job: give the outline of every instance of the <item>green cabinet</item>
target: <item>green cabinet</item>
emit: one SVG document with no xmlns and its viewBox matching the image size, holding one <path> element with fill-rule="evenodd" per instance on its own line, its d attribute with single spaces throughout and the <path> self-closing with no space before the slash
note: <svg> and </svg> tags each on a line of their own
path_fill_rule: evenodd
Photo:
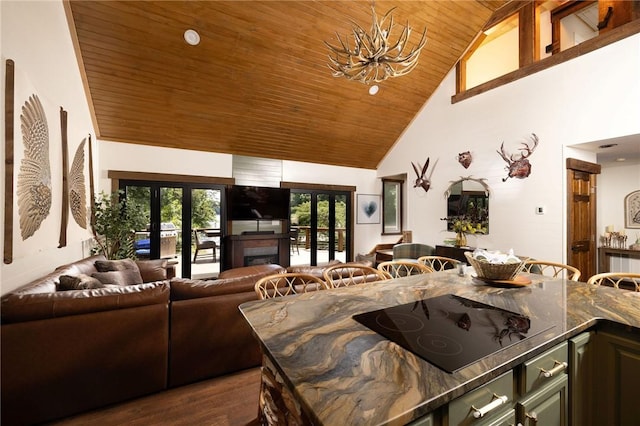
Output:
<svg viewBox="0 0 640 426">
<path fill-rule="evenodd" d="M 640 331 L 603 324 L 574 337 L 517 366 L 512 370 L 454 400 L 427 416 L 414 422 L 413 426 L 460 426 L 464 425 L 483 426 L 525 426 L 544 425 L 559 426 L 640 425 L 640 404 L 635 391 L 640 383 Z"/>
<path fill-rule="evenodd" d="M 514 378 L 513 371 L 508 371 L 495 379 L 473 390 L 450 402 L 445 410 L 444 424 L 452 426 L 475 425 L 498 425 L 506 423 L 495 422 L 497 417 L 501 418 L 505 415 L 509 416 L 509 411 L 513 413 L 514 389 Z"/>
<path fill-rule="evenodd" d="M 552 425 L 564 426 L 568 425 L 568 386 L 569 382 L 566 372 L 568 365 L 568 343 L 563 342 L 484 385 L 452 401 L 444 409 L 443 426 L 455 426 L 472 425 L 476 426 L 539 425 Z"/>
<path fill-rule="evenodd" d="M 594 361 L 595 353 L 594 332 L 589 331 L 581 334 L 569 340 L 569 421 L 571 425 L 582 426 L 593 426 L 594 394 Z"/>
<path fill-rule="evenodd" d="M 568 426 L 568 386 L 569 382 L 566 372 L 569 367 L 568 358 L 568 342 L 563 342 L 532 359 L 527 361 L 520 366 L 520 397 L 516 405 L 517 421 L 524 426 L 542 425 L 557 426 Z"/>
<path fill-rule="evenodd" d="M 568 425 L 568 378 L 566 374 L 562 373 L 561 375 L 544 384 L 538 389 L 531 392 L 519 400 L 516 406 L 517 417 L 520 423 L 525 426 L 543 425 L 548 426 L 564 426 Z"/>
<path fill-rule="evenodd" d="M 597 409 L 594 413 L 594 424 L 638 425 L 640 421 L 640 404 L 638 397 L 637 389 L 640 382 L 640 343 L 637 332 L 626 332 L 622 330 L 616 330 L 615 333 L 600 330 L 596 334 L 596 354 L 597 358 L 594 370 L 594 374 L 597 385 Z"/>
</svg>

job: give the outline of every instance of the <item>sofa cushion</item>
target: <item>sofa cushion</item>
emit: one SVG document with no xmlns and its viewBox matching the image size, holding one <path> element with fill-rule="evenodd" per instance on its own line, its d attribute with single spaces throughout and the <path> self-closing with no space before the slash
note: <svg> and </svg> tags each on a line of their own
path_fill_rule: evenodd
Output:
<svg viewBox="0 0 640 426">
<path fill-rule="evenodd" d="M 161 281 L 167 279 L 167 269 L 168 263 L 167 259 L 154 259 L 152 260 L 136 260 L 135 262 L 138 267 L 143 281 L 146 282 Z"/>
<path fill-rule="evenodd" d="M 118 260 L 99 260 L 95 261 L 95 266 L 98 272 L 120 271 L 125 270 L 139 270 L 138 265 L 133 260 L 129 259 L 120 259 Z"/>
<path fill-rule="evenodd" d="M 57 286 L 57 290 L 62 291 L 91 289 L 104 287 L 104 284 L 96 278 L 90 276 L 85 274 L 80 274 L 76 275 L 64 275 L 60 276 L 59 281 L 59 285 Z"/>
<path fill-rule="evenodd" d="M 73 291 L 62 291 L 50 293 L 30 294 L 23 294 L 9 293 L 0 299 L 0 313 L 2 324 L 61 317 L 71 315 L 76 315 L 142 306 L 161 303 L 168 304 L 169 296 L 169 286 L 167 282 L 156 282 L 130 286 L 105 286 L 105 288 Z"/>
<path fill-rule="evenodd" d="M 222 272 L 217 280 L 199 280 L 179 278 L 172 278 L 170 282 L 171 294 L 171 301 L 190 299 L 233 294 L 246 292 L 255 294 L 254 286 L 256 281 L 260 278 L 270 275 L 287 271 L 280 265 L 270 264 L 236 268 Z"/>
<path fill-rule="evenodd" d="M 91 276 L 99 280 L 102 284 L 123 286 L 130 285 L 142 284 L 143 280 L 139 270 L 137 269 L 130 269 L 102 272 L 94 272 Z"/>
<path fill-rule="evenodd" d="M 323 280 L 324 280 L 323 274 L 326 267 L 342 263 L 341 261 L 335 259 L 328 262 L 320 264 L 316 266 L 306 265 L 301 265 L 291 266 L 287 267 L 287 272 L 294 273 L 302 273 L 312 275 Z"/>
</svg>

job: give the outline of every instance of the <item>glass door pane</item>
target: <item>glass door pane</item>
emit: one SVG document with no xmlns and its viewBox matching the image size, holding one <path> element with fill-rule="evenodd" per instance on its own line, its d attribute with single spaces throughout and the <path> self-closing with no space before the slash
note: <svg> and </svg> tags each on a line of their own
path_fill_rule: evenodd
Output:
<svg viewBox="0 0 640 426">
<path fill-rule="evenodd" d="M 291 250 L 290 265 L 309 265 L 311 261 L 311 194 L 304 192 L 297 192 L 291 191 L 290 212 L 290 222 L 292 239 L 291 244 Z"/>
<path fill-rule="evenodd" d="M 220 257 L 222 253 L 221 210 L 221 189 L 196 188 L 191 190 L 191 266 L 191 277 L 198 279 L 216 278 L 220 270 Z"/>
<path fill-rule="evenodd" d="M 317 194 L 317 202 L 315 206 L 317 218 L 317 223 L 316 234 L 318 243 L 317 248 L 317 263 L 325 263 L 329 261 L 330 257 L 329 255 L 333 246 L 332 236 L 330 224 L 330 209 L 332 205 L 329 194 Z"/>
<path fill-rule="evenodd" d="M 183 189 L 178 187 L 159 187 L 160 206 L 159 229 L 160 229 L 159 238 L 160 242 L 159 253 L 159 258 L 167 259 L 170 263 L 175 264 L 176 272 L 176 277 L 182 277 L 183 273 L 180 260 L 182 251 L 182 222 L 183 200 Z M 156 229 L 155 225 L 152 229 Z"/>
<path fill-rule="evenodd" d="M 135 230 L 134 250 L 137 258 L 142 259 L 149 259 L 151 255 L 151 186 L 125 186 L 125 194 L 126 202 L 139 206 L 139 214 L 144 217 L 146 225 L 143 228 Z"/>
<path fill-rule="evenodd" d="M 300 192 L 291 190 L 291 221 L 292 235 L 291 260 L 291 265 L 317 265 L 335 259 L 345 262 L 349 259 L 348 251 L 349 219 L 349 195 L 345 193 L 322 191 Z"/>
<path fill-rule="evenodd" d="M 335 201 L 335 231 L 334 254 L 334 258 L 342 262 L 347 262 L 347 195 L 337 195 L 334 197 Z"/>
</svg>

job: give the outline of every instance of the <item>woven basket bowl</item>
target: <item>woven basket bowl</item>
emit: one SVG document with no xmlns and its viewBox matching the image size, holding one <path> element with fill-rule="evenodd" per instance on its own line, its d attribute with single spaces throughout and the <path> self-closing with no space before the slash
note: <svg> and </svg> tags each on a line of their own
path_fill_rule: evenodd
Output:
<svg viewBox="0 0 640 426">
<path fill-rule="evenodd" d="M 516 276 L 524 268 L 524 261 L 521 259 L 520 263 L 498 264 L 490 263 L 486 261 L 474 259 L 471 252 L 464 252 L 465 255 L 469 263 L 475 270 L 478 277 L 482 279 L 507 281 L 513 280 Z"/>
</svg>

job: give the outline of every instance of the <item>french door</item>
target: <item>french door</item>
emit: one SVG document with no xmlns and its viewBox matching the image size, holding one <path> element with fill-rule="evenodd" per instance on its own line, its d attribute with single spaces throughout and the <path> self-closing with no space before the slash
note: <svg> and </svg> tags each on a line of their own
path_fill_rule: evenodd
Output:
<svg viewBox="0 0 640 426">
<path fill-rule="evenodd" d="M 120 189 L 124 191 L 126 200 L 135 204 L 138 208 L 139 214 L 145 216 L 147 225 L 143 229 L 137 230 L 134 246 L 136 257 L 154 259 L 164 258 L 174 265 L 178 277 L 215 278 L 220 270 L 222 251 L 223 222 L 221 215 L 224 192 L 223 186 L 218 185 L 119 180 Z"/>
<path fill-rule="evenodd" d="M 307 264 L 316 265 L 333 260 L 338 260 L 345 262 L 351 258 L 351 193 L 341 191 L 308 190 L 291 189 L 291 214 L 290 221 L 292 230 L 291 265 L 297 265 Z"/>
</svg>

